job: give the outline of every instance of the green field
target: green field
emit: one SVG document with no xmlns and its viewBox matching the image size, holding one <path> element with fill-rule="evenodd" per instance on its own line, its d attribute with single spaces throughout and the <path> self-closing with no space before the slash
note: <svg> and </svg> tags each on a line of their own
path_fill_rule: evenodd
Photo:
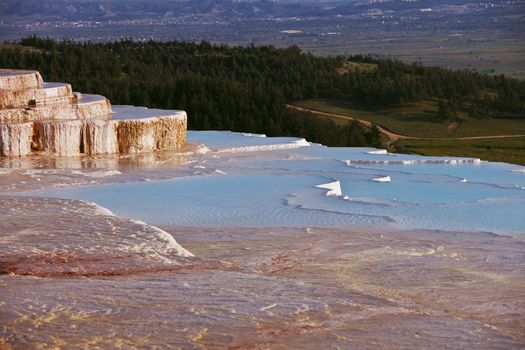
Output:
<svg viewBox="0 0 525 350">
<path fill-rule="evenodd" d="M 525 137 L 519 138 L 494 139 L 476 140 L 399 140 L 392 145 L 392 151 L 403 153 L 413 153 L 432 156 L 450 156 L 473 157 L 484 160 L 502 162 L 525 165 Z"/>
<path fill-rule="evenodd" d="M 403 135 L 420 138 L 447 138 L 504 135 L 525 135 L 525 123 L 522 119 L 500 118 L 476 119 L 469 119 L 455 123 L 447 123 L 436 121 L 437 102 L 433 100 L 420 101 L 390 108 L 365 109 L 348 101 L 336 99 L 311 99 L 292 103 L 295 105 L 319 111 L 356 117 L 376 123 L 393 132 Z"/>
<path fill-rule="evenodd" d="M 366 110 L 357 106 L 349 101 L 330 99 L 311 99 L 294 103 L 294 105 L 323 112 L 350 116 L 374 122 L 396 133 L 417 138 L 418 139 L 401 139 L 390 145 L 391 151 L 402 153 L 413 153 L 432 156 L 452 156 L 475 157 L 483 160 L 496 161 L 525 165 L 525 137 L 517 137 L 497 139 L 456 140 L 447 138 L 507 135 L 525 135 L 525 122 L 522 120 L 506 118 L 470 119 L 456 123 L 444 123 L 435 121 L 435 115 L 437 108 L 437 103 L 432 100 L 421 101 L 393 108 L 384 109 Z M 341 125 L 350 121 L 332 116 L 325 116 Z"/>
</svg>

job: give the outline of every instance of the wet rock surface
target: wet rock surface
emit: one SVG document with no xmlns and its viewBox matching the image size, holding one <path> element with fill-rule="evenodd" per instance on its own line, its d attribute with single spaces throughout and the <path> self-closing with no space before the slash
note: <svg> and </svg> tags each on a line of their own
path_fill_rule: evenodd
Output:
<svg viewBox="0 0 525 350">
<path fill-rule="evenodd" d="M 156 346 L 164 348 L 322 348 L 328 346 L 343 348 L 442 348 L 517 349 L 524 347 L 525 243 L 522 239 L 486 234 L 424 231 L 374 232 L 322 229 L 236 228 L 230 227 L 208 228 L 165 227 L 161 230 L 144 224 L 116 217 L 94 204 L 79 201 L 0 196 L 0 266 L 2 342 L 16 348 L 58 347 L 74 348 L 88 345 L 92 348 L 150 348 Z M 185 249 L 168 237 L 158 232 L 170 232 Z"/>
</svg>

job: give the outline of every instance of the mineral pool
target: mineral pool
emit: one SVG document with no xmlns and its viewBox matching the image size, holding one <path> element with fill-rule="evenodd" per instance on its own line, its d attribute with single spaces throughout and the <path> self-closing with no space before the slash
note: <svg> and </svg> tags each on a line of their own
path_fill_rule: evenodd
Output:
<svg viewBox="0 0 525 350">
<path fill-rule="evenodd" d="M 293 138 L 272 138 L 261 135 L 208 131 L 188 133 L 188 142 L 200 146 L 198 154 L 190 162 L 195 173 L 166 180 L 116 183 L 42 190 L 28 194 L 93 201 L 121 216 L 137 219 L 156 225 L 210 226 L 301 227 L 307 226 L 341 228 L 374 226 L 398 229 L 434 229 L 472 231 L 486 231 L 501 234 L 519 234 L 525 232 L 525 168 L 510 164 L 486 162 L 470 158 L 444 157 L 430 157 L 389 153 L 384 150 L 368 148 L 330 148 Z"/>
</svg>

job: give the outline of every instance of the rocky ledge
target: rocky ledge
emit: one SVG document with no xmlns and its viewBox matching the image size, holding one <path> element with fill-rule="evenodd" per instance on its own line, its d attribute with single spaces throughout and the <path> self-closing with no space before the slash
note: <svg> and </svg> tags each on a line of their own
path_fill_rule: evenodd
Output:
<svg viewBox="0 0 525 350">
<path fill-rule="evenodd" d="M 0 156 L 17 157 L 39 154 L 67 156 L 148 152 L 178 150 L 186 143 L 187 117 L 185 111 L 148 109 L 143 107 L 121 106 L 111 107 L 109 100 L 102 96 L 76 93 L 72 92 L 71 85 L 62 83 L 44 83 L 38 71 L 0 69 Z"/>
</svg>

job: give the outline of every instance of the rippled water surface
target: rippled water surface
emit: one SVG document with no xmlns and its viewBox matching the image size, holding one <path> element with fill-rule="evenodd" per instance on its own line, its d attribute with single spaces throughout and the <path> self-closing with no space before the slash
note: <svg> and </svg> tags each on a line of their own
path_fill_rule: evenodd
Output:
<svg viewBox="0 0 525 350">
<path fill-rule="evenodd" d="M 520 167 L 504 164 L 481 162 L 476 159 L 428 157 L 373 153 L 377 150 L 364 148 L 329 148 L 314 144 L 306 146 L 296 139 L 286 138 L 272 138 L 226 132 L 194 132 L 189 134 L 189 142 L 203 144 L 216 153 L 196 160 L 193 165 L 196 175 L 155 182 L 129 183 L 89 187 L 77 187 L 39 192 L 39 194 L 94 201 L 126 217 L 138 218 L 149 223 L 192 226 L 198 225 L 253 226 L 298 226 L 345 227 L 373 225 L 407 229 L 420 228 L 433 229 L 484 230 L 499 233 L 525 233 L 525 175 Z M 326 196 L 326 191 L 315 186 L 339 180 L 342 193 L 338 196 Z M 258 146 L 261 151 L 248 157 L 247 146 L 252 153 Z M 373 181 L 389 176 L 389 182 Z M 206 176 L 199 173 L 208 169 Z"/>
</svg>

